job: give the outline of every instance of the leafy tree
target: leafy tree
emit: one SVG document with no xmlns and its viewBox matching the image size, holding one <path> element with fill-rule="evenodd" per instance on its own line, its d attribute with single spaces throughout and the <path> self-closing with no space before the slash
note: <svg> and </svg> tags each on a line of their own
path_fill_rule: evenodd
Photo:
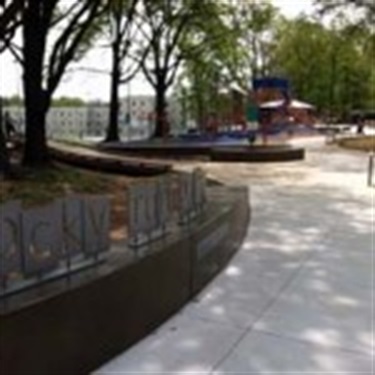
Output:
<svg viewBox="0 0 375 375">
<path fill-rule="evenodd" d="M 370 54 L 366 50 L 366 44 L 360 34 L 352 32 L 351 28 L 344 24 L 339 27 L 326 27 L 315 21 L 302 18 L 296 20 L 284 21 L 280 24 L 277 36 L 278 44 L 274 51 L 274 73 L 283 75 L 289 78 L 292 84 L 294 93 L 304 99 L 313 103 L 322 110 L 336 116 L 345 117 L 352 109 L 365 106 L 369 101 L 370 87 L 368 78 L 371 74 Z"/>
<path fill-rule="evenodd" d="M 294 93 L 304 99 L 313 102 L 319 107 L 329 102 L 330 82 L 331 82 L 330 71 L 331 64 L 329 60 L 330 54 L 330 38 L 328 33 L 321 24 L 301 18 L 296 20 L 284 20 L 280 21 L 277 32 L 276 38 L 279 42 L 273 52 L 273 74 L 287 77 L 292 83 Z"/>
<path fill-rule="evenodd" d="M 236 86 L 247 92 L 251 78 L 264 76 L 270 73 L 272 65 L 272 50 L 276 44 L 274 36 L 276 23 L 279 17 L 277 9 L 268 1 L 243 0 L 230 2 L 218 2 L 209 10 L 210 18 L 206 14 L 202 19 L 202 24 L 197 28 L 191 28 L 190 39 L 206 40 L 201 45 L 198 53 L 191 55 L 185 62 L 185 78 L 189 84 L 189 109 L 194 115 L 198 124 L 202 125 L 208 113 L 215 113 L 224 118 L 234 112 L 232 96 L 234 95 L 233 86 Z M 189 44 L 186 49 L 191 50 Z"/>
<path fill-rule="evenodd" d="M 237 3 L 233 9 L 234 15 L 234 25 L 239 29 L 239 36 L 238 40 L 243 50 L 243 55 L 246 64 L 244 68 L 247 70 L 246 79 L 266 76 L 269 72 L 271 63 L 270 59 L 271 55 L 270 51 L 273 47 L 273 32 L 275 23 L 278 16 L 278 11 L 270 2 L 262 0 L 245 0 Z"/>
<path fill-rule="evenodd" d="M 196 60 L 190 59 L 186 62 L 184 71 L 181 82 L 181 93 L 183 93 L 188 112 L 194 117 L 196 122 L 201 129 L 203 129 L 206 118 L 210 113 L 214 112 L 220 107 L 219 102 L 219 91 L 222 86 L 220 76 L 220 68 L 209 61 L 206 60 L 202 57 Z M 183 80 L 187 80 L 187 91 L 182 84 Z"/>
<path fill-rule="evenodd" d="M 353 55 L 352 64 L 357 68 L 356 77 L 347 73 L 347 68 L 344 73 L 347 84 L 351 90 L 342 90 L 346 95 L 346 100 L 349 100 L 348 95 L 350 96 L 354 107 L 360 108 L 374 108 L 375 104 L 375 94 L 374 90 L 375 76 L 374 62 L 375 48 L 375 2 L 372 0 L 339 0 L 335 1 L 321 0 L 315 0 L 315 4 L 319 15 L 329 15 L 333 16 L 333 22 L 340 25 L 339 29 L 342 34 L 344 43 L 355 43 L 355 46 L 352 45 Z"/>
<path fill-rule="evenodd" d="M 86 105 L 85 101 L 80 98 L 76 97 L 69 97 L 63 96 L 58 98 L 52 99 L 51 107 L 81 107 Z"/>
<path fill-rule="evenodd" d="M 140 0 L 115 0 L 110 3 L 108 14 L 111 26 L 111 49 L 112 61 L 110 91 L 110 103 L 109 120 L 106 137 L 106 141 L 119 141 L 119 128 L 118 124 L 119 110 L 119 85 L 126 83 L 133 78 L 140 68 L 140 64 L 132 64 L 132 60 L 129 57 L 130 53 L 136 46 L 135 40 L 136 34 L 136 29 L 134 20 L 137 15 L 137 10 Z M 139 57 L 141 61 L 145 57 Z M 141 54 L 145 54 L 144 50 Z"/>
<path fill-rule="evenodd" d="M 223 116 L 228 116 L 231 110 L 230 101 L 227 99 L 230 94 L 230 89 L 233 84 L 237 80 L 237 76 L 231 74 L 231 69 L 227 68 L 225 59 L 219 59 L 211 55 L 202 54 L 200 58 L 187 60 L 185 66 L 184 73 L 180 84 L 181 90 L 186 90 L 182 82 L 187 81 L 186 87 L 189 88 L 184 93 L 185 100 L 187 103 L 187 108 L 190 114 L 194 117 L 196 122 L 199 126 L 199 128 L 203 129 L 207 117 L 219 113 Z"/>
<path fill-rule="evenodd" d="M 86 104 L 84 100 L 78 97 L 74 97 L 62 96 L 57 98 L 53 98 L 51 102 L 51 107 L 80 107 L 85 105 Z M 23 107 L 24 105 L 24 100 L 18 95 L 14 95 L 12 96 L 3 98 L 3 105 L 6 107 L 12 106 L 19 107 Z"/>
<path fill-rule="evenodd" d="M 197 17 L 191 25 L 189 33 L 183 41 L 181 48 L 185 53 L 185 59 L 183 67 L 183 73 L 180 78 L 179 86 L 184 94 L 184 98 L 187 103 L 187 109 L 195 118 L 198 125 L 202 127 L 208 115 L 215 113 L 229 113 L 230 105 L 227 99 L 227 95 L 222 94 L 224 89 L 228 89 L 234 82 L 241 86 L 244 82 L 241 67 L 243 63 L 244 50 L 239 43 L 240 33 L 233 20 L 234 8 L 233 4 L 221 2 L 207 4 L 205 11 L 201 18 Z"/>
<path fill-rule="evenodd" d="M 20 96 L 16 95 L 14 95 L 12 96 L 3 98 L 3 105 L 6 106 L 11 106 L 22 107 L 24 104 L 23 100 Z"/>
<path fill-rule="evenodd" d="M 34 0 L 25 2 L 21 12 L 21 24 L 23 43 L 20 48 L 10 43 L 9 48 L 23 68 L 23 79 L 26 119 L 26 133 L 23 163 L 30 166 L 43 165 L 49 161 L 46 139 L 46 115 L 51 103 L 52 97 L 69 63 L 76 59 L 80 58 L 90 45 L 90 41 L 95 33 L 94 22 L 104 7 L 101 0 L 84 0 L 63 6 L 60 0 Z M 50 32 L 52 27 L 55 31 L 57 36 L 52 36 Z"/>
<path fill-rule="evenodd" d="M 360 27 L 373 28 L 375 21 L 375 2 L 372 0 L 334 0 L 336 1 L 328 0 L 315 0 L 315 4 L 317 7 L 320 14 L 335 13 L 343 11 L 347 11 L 353 9 L 357 10 L 357 18 L 355 22 L 355 25 Z"/>
<path fill-rule="evenodd" d="M 166 94 L 173 84 L 179 71 L 184 61 L 197 52 L 198 48 L 189 49 L 185 43 L 192 33 L 193 29 L 197 28 L 204 23 L 204 19 L 209 15 L 211 10 L 215 8 L 216 1 L 204 0 L 157 0 L 151 1 L 143 0 L 138 26 L 141 34 L 149 48 L 145 59 L 140 60 L 142 72 L 155 91 L 155 112 L 156 116 L 154 136 L 161 137 L 168 134 L 166 103 Z M 195 47 L 204 45 L 204 40 L 199 40 L 195 37 Z"/>
</svg>

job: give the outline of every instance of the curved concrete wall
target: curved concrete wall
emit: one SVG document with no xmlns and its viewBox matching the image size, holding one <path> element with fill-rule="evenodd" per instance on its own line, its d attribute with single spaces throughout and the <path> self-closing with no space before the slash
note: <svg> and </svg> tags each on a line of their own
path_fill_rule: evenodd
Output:
<svg viewBox="0 0 375 375">
<path fill-rule="evenodd" d="M 88 154 L 65 150 L 49 146 L 49 152 L 54 160 L 75 166 L 93 170 L 124 174 L 131 176 L 154 176 L 166 173 L 173 168 L 170 164 L 143 160 L 134 158 L 131 160 L 122 160 L 115 157 L 106 155 L 102 156 L 101 155 L 95 156 Z"/>
<path fill-rule="evenodd" d="M 1 368 L 4 374 L 87 374 L 152 331 L 184 305 L 212 279 L 226 264 L 239 247 L 246 233 L 250 218 L 247 188 L 213 188 L 210 194 L 210 201 L 205 215 L 188 227 L 149 248 L 146 255 L 139 254 L 131 261 L 123 259 L 114 250 L 110 259 L 87 275 L 69 281 L 69 287 L 47 297 L 42 295 L 51 288 L 43 287 L 35 293 L 33 299 L 25 303 L 20 294 L 15 302 L 0 306 L 0 350 Z"/>
<path fill-rule="evenodd" d="M 281 162 L 303 160 L 305 156 L 305 152 L 303 148 L 297 148 L 286 145 L 281 145 L 279 146 L 262 146 L 240 147 L 229 147 L 213 148 L 210 155 L 212 161 L 227 162 Z"/>
<path fill-rule="evenodd" d="M 106 144 L 99 146 L 103 149 L 108 151 L 141 157 L 183 158 L 196 157 L 205 157 L 207 160 L 221 162 L 281 162 L 288 161 L 303 160 L 305 153 L 303 148 L 299 148 L 288 145 L 268 145 L 264 146 L 236 145 L 229 146 L 223 145 L 217 146 L 214 142 L 201 144 L 187 143 L 174 144 L 172 140 L 172 142 L 159 143 L 145 142 L 137 144 L 129 144 L 123 143 L 113 144 Z"/>
</svg>

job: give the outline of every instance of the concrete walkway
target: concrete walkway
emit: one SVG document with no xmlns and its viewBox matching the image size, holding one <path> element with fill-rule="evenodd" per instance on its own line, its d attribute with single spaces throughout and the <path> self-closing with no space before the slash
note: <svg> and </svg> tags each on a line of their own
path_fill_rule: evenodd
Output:
<svg viewBox="0 0 375 375">
<path fill-rule="evenodd" d="M 236 184 L 247 184 L 251 187 L 252 223 L 243 246 L 226 269 L 191 303 L 154 333 L 132 348 L 97 370 L 95 374 L 235 374 L 373 374 L 373 276 L 374 258 L 373 253 L 374 189 L 366 187 L 366 155 L 329 149 L 319 140 L 309 140 L 307 161 L 275 165 L 205 165 L 210 174 Z"/>
</svg>

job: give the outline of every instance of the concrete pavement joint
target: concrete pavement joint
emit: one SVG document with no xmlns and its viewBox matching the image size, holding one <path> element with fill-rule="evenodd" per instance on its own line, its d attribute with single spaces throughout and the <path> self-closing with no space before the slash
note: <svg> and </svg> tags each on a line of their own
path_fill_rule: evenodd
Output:
<svg viewBox="0 0 375 375">
<path fill-rule="evenodd" d="M 275 337 L 281 339 L 306 345 L 307 346 L 312 346 L 317 345 L 309 341 L 299 338 L 288 336 L 281 333 L 277 333 L 262 329 L 257 328 L 253 328 L 252 332 L 257 332 L 265 335 Z M 358 350 L 347 348 L 337 346 L 327 347 L 330 351 L 332 351 L 340 352 L 362 356 L 366 358 L 368 358 L 368 354 L 365 353 L 359 350 Z"/>
<path fill-rule="evenodd" d="M 276 287 L 271 289 L 259 288 L 269 284 L 259 281 L 254 290 L 248 290 L 248 283 L 257 283 L 257 277 L 244 278 L 237 287 L 239 294 L 227 302 L 223 296 L 219 297 L 220 307 L 227 310 L 223 320 L 211 314 L 211 305 L 185 311 L 185 315 L 190 321 L 184 324 L 184 309 L 180 315 L 182 319 L 180 340 L 194 341 L 197 346 L 188 351 L 174 348 L 175 343 L 166 342 L 159 350 L 150 350 L 146 343 L 144 357 L 142 345 L 136 355 L 126 354 L 124 362 L 118 365 L 119 373 L 126 373 L 127 368 L 143 368 L 155 355 L 162 374 L 170 373 L 209 374 L 306 374 L 316 375 L 370 374 L 374 372 L 373 350 L 374 344 L 374 230 L 369 227 L 374 221 L 374 191 L 365 187 L 362 154 L 353 155 L 342 151 L 328 149 L 324 145 L 309 151 L 306 162 L 288 165 L 252 166 L 237 165 L 235 170 L 213 163 L 204 166 L 208 174 L 233 184 L 244 183 L 251 186 L 252 224 L 248 230 L 244 244 L 238 253 L 241 257 L 232 264 L 246 274 L 255 269 Z M 299 334 L 299 328 L 319 329 L 319 338 Z M 194 330 L 195 326 L 202 328 L 210 326 L 207 332 L 215 333 L 215 340 L 207 341 L 204 333 Z M 232 290 L 237 284 L 226 284 L 225 279 L 216 280 L 216 288 Z M 368 257 L 368 242 L 372 242 L 372 256 Z M 371 271 L 371 283 L 363 279 Z M 229 327 L 236 331 L 228 337 Z M 371 297 L 367 291 L 372 286 Z M 372 296 L 371 311 L 369 303 Z M 339 299 L 334 307 L 335 298 Z M 306 371 L 294 371 L 299 368 Z"/>
<path fill-rule="evenodd" d="M 307 262 L 311 260 L 311 258 L 315 255 L 316 251 L 311 251 L 313 252 L 307 254 L 306 259 L 302 260 L 299 266 L 285 282 L 262 310 L 257 317 L 248 328 L 247 327 L 243 333 L 225 355 L 214 365 L 212 370 L 209 374 L 213 374 L 215 370 L 217 370 L 221 364 L 225 362 L 225 361 L 234 351 L 240 344 L 243 340 L 245 336 L 254 330 L 254 326 L 277 301 L 282 293 L 286 290 L 297 277 L 301 272 Z"/>
</svg>

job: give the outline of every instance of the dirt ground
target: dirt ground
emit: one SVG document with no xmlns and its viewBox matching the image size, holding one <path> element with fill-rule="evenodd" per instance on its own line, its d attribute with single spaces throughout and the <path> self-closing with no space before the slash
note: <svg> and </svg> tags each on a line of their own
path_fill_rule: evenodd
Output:
<svg viewBox="0 0 375 375">
<path fill-rule="evenodd" d="M 31 207 L 46 204 L 58 198 L 71 195 L 102 194 L 108 195 L 111 203 L 111 215 L 110 219 L 111 225 L 111 240 L 116 241 L 123 240 L 126 236 L 126 230 L 125 226 L 126 218 L 126 194 L 127 188 L 130 184 L 140 180 L 140 178 L 97 173 L 75 168 L 60 166 L 45 170 L 36 172 L 20 172 L 16 178 L 8 180 L 2 180 L 0 183 L 0 204 L 7 201 L 14 200 L 21 200 L 23 207 Z"/>
</svg>

